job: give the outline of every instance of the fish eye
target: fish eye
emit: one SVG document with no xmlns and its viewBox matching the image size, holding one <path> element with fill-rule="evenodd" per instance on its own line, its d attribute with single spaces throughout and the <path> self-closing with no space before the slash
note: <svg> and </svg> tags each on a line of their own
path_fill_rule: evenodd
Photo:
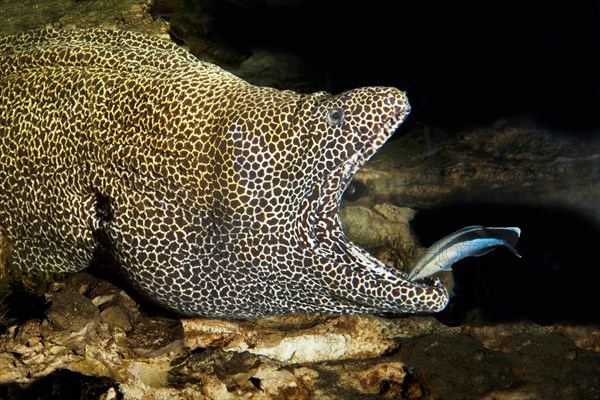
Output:
<svg viewBox="0 0 600 400">
<path fill-rule="evenodd" d="M 345 116 L 344 110 L 338 107 L 334 107 L 327 112 L 327 121 L 330 125 L 335 126 L 340 124 L 344 120 Z"/>
</svg>

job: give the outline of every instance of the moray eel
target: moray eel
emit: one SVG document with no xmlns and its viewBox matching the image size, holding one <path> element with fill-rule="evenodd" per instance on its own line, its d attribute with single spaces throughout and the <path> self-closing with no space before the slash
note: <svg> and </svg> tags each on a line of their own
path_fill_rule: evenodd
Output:
<svg viewBox="0 0 600 400">
<path fill-rule="evenodd" d="M 341 196 L 356 172 L 385 142 L 411 111 L 405 93 L 395 88 L 365 87 L 335 95 L 322 92 L 304 94 L 254 86 L 209 63 L 203 62 L 169 42 L 138 33 L 106 30 L 47 30 L 22 33 L 0 39 L 0 232 L 11 246 L 11 266 L 24 273 L 76 272 L 91 264 L 119 270 L 138 290 L 162 306 L 182 314 L 227 318 L 252 318 L 301 312 L 348 314 L 439 312 L 448 302 L 448 292 L 438 279 L 408 280 L 406 274 L 388 266 L 345 238 L 338 212 Z"/>
</svg>

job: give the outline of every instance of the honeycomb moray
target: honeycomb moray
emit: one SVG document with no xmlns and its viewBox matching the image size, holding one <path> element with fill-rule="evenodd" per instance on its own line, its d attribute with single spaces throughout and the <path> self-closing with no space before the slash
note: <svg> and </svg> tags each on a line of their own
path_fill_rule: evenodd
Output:
<svg viewBox="0 0 600 400">
<path fill-rule="evenodd" d="M 406 274 L 384 264 L 345 238 L 338 213 L 340 197 L 358 169 L 380 148 L 411 111 L 405 94 L 395 88 L 365 87 L 333 96 L 324 92 L 305 94 L 254 86 L 211 64 L 199 60 L 170 42 L 134 32 L 102 30 L 47 30 L 22 33 L 0 39 L 0 232 L 11 247 L 11 266 L 29 275 L 42 271 L 73 272 L 87 267 L 93 261 L 115 266 L 147 297 L 180 314 L 232 318 L 250 318 L 299 312 L 350 313 L 379 313 L 436 312 L 446 307 L 448 292 L 438 279 L 408 280 Z"/>
</svg>

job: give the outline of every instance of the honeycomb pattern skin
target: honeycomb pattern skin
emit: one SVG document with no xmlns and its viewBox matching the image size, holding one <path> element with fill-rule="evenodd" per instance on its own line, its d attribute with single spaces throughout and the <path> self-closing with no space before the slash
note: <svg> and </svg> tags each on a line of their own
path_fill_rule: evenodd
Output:
<svg viewBox="0 0 600 400">
<path fill-rule="evenodd" d="M 12 266 L 28 274 L 42 271 L 75 272 L 94 262 L 116 267 L 145 295 L 161 305 L 182 314 L 227 318 L 251 318 L 300 312 L 347 313 L 398 313 L 439 311 L 447 305 L 448 293 L 439 280 L 407 281 L 405 274 L 389 267 L 346 239 L 337 211 L 342 194 L 358 169 L 379 149 L 411 111 L 405 94 L 395 88 L 365 87 L 333 96 L 324 92 L 305 94 L 254 86 L 211 64 L 203 62 L 169 42 L 134 32 L 102 30 L 32 31 L 0 39 L 0 232 L 11 245 Z"/>
</svg>

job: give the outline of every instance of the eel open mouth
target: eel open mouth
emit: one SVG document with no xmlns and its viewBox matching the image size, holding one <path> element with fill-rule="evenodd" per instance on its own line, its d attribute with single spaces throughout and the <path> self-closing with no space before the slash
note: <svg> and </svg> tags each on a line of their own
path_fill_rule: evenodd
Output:
<svg viewBox="0 0 600 400">
<path fill-rule="evenodd" d="M 332 181 L 331 176 L 336 175 L 341 176 L 340 187 L 336 190 L 340 197 L 335 200 L 339 203 L 344 192 L 350 184 L 355 175 L 376 153 L 388 140 L 403 122 L 410 112 L 410 107 L 407 102 L 405 107 L 396 114 L 390 116 L 376 128 L 370 138 L 352 155 L 338 166 L 330 175 L 329 181 Z"/>
<path fill-rule="evenodd" d="M 371 134 L 356 151 L 330 172 L 322 186 L 315 190 L 320 194 L 314 214 L 316 245 L 328 254 L 341 281 L 330 291 L 333 295 L 353 304 L 370 309 L 374 312 L 440 312 L 448 303 L 448 293 L 440 279 L 427 277 L 441 270 L 449 270 L 453 263 L 465 257 L 483 255 L 495 248 L 505 246 L 518 255 L 514 247 L 521 231 L 517 227 L 501 228 L 475 226 L 464 228 L 444 238 L 426 251 L 426 256 L 417 262 L 418 269 L 409 276 L 404 272 L 386 264 L 346 238 L 339 214 L 339 207 L 342 195 L 359 169 L 384 145 L 408 114 L 410 108 L 406 102 L 396 113 L 389 116 L 372 129 Z M 355 137 L 360 137 L 359 132 L 355 131 Z"/>
</svg>

